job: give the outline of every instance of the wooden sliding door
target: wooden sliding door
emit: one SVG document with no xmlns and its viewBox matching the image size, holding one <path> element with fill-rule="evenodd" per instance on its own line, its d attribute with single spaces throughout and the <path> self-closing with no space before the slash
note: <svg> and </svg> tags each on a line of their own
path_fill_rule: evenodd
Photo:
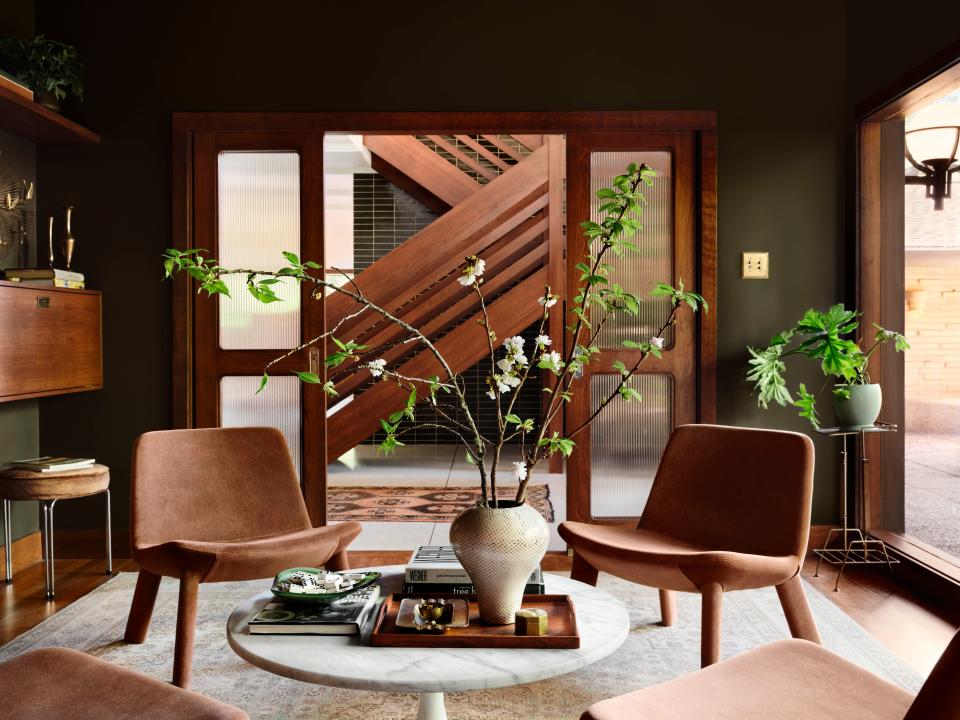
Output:
<svg viewBox="0 0 960 720">
<path fill-rule="evenodd" d="M 282 301 L 264 305 L 248 294 L 243 274 L 226 278 L 232 297 L 195 295 L 193 299 L 193 402 L 195 427 L 244 426 L 275 426 L 282 430 L 293 455 L 313 521 L 321 524 L 325 517 L 325 397 L 319 386 L 302 384 L 291 371 L 309 369 L 320 374 L 320 349 L 296 349 L 324 331 L 323 300 L 310 298 L 310 288 L 288 280 L 274 287 Z M 322 263 L 322 133 L 274 134 L 198 133 L 194 140 L 195 247 L 204 248 L 225 267 L 273 270 L 284 266 L 283 251 Z M 291 354 L 270 369 L 271 380 L 260 394 L 255 394 L 266 363 L 286 353 Z"/>
<path fill-rule="evenodd" d="M 607 186 L 632 163 L 645 164 L 657 171 L 652 186 L 643 188 L 646 201 L 641 219 L 642 229 L 629 239 L 640 248 L 619 258 L 608 258 L 613 267 L 610 280 L 644 297 L 657 282 L 684 283 L 685 287 L 702 291 L 698 275 L 698 186 L 696 133 L 573 133 L 568 135 L 568 212 L 570 232 L 568 238 L 568 288 L 578 288 L 581 271 L 575 268 L 588 248 L 578 224 L 585 219 L 600 221 L 598 189 Z M 613 401 L 591 427 L 574 438 L 578 449 L 568 461 L 568 518 L 579 520 L 615 521 L 640 516 L 660 458 L 673 427 L 699 420 L 698 318 L 681 309 L 677 324 L 665 331 L 663 359 L 647 358 L 633 386 L 643 398 L 635 402 Z M 656 335 L 671 313 L 670 299 L 645 297 L 637 318 L 614 314 L 595 339 L 603 354 L 587 368 L 567 412 L 567 434 L 579 427 L 616 388 L 621 378 L 613 363 L 620 361 L 630 368 L 639 358 L 639 351 L 623 348 L 623 341 L 645 342 Z"/>
</svg>

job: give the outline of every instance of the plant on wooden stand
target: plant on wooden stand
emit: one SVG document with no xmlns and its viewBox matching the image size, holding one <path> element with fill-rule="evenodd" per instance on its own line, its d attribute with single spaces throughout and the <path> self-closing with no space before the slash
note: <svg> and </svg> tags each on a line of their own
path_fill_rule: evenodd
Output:
<svg viewBox="0 0 960 720">
<path fill-rule="evenodd" d="M 331 340 L 337 350 L 325 359 L 325 369 L 333 369 L 349 361 L 379 381 L 395 383 L 406 394 L 405 406 L 380 421 L 385 436 L 378 449 L 388 453 L 403 445 L 403 437 L 422 427 L 451 432 L 465 448 L 466 457 L 479 474 L 479 498 L 475 506 L 461 514 L 451 527 L 451 542 L 478 592 L 481 617 L 489 623 L 510 624 L 521 599 L 524 584 L 545 553 L 549 531 L 541 515 L 524 502 L 534 468 L 552 455 L 570 456 L 576 446 L 576 439 L 612 401 L 642 401 L 631 382 L 646 358 L 662 356 L 665 330 L 676 323 L 679 310 L 708 310 L 703 298 L 682 285 L 657 284 L 649 295 L 669 299 L 670 314 L 651 336 L 624 340 L 623 347 L 640 352 L 635 364 L 613 363 L 621 376 L 617 385 L 585 421 L 563 433 L 555 429 L 585 367 L 599 356 L 598 337 L 606 322 L 617 313 L 638 317 L 642 299 L 613 281 L 608 255 L 619 256 L 640 250 L 629 238 L 642 229 L 638 220 L 643 200 L 641 186 L 653 184 L 654 172 L 645 165 L 632 164 L 607 187 L 599 190 L 601 222 L 586 221 L 580 224 L 591 247 L 579 268 L 579 285 L 570 302 L 566 341 L 544 334 L 560 297 L 548 286 L 537 301 L 542 309 L 537 336 L 528 348 L 522 336 L 500 339 L 490 323 L 483 287 L 486 262 L 478 256 L 467 257 L 457 281 L 476 294 L 479 306 L 478 331 L 485 333 L 488 351 L 487 396 L 495 407 L 496 431 L 491 437 L 482 433 L 468 403 L 466 384 L 428 336 L 403 320 L 395 309 L 381 307 L 367 298 L 357 283 L 347 276 L 343 285 L 326 280 L 319 265 L 284 252 L 288 265 L 276 271 L 225 268 L 199 250 L 166 250 L 164 261 L 167 276 L 182 270 L 198 281 L 198 291 L 230 296 L 224 275 L 245 275 L 247 290 L 261 303 L 278 302 L 274 287 L 285 280 L 314 285 L 313 297 L 320 299 L 327 288 L 353 298 L 358 309 L 327 331 L 267 364 L 259 389 L 268 383 L 270 367 L 310 346 Z M 407 332 L 406 342 L 420 343 L 434 358 L 441 373 L 430 377 L 406 377 L 376 355 L 379 350 L 336 336 L 344 322 L 366 312 L 373 312 Z M 538 421 L 516 413 L 517 397 L 533 373 L 543 371 L 552 375 L 546 411 Z M 515 462 L 511 479 L 517 483 L 517 490 L 508 501 L 498 494 L 498 472 L 503 448 L 509 443 L 518 443 L 522 460 Z M 302 382 L 320 384 L 330 397 L 338 395 L 333 381 L 310 371 L 296 372 Z M 429 422 L 417 419 L 417 402 L 427 404 L 436 414 Z"/>
</svg>

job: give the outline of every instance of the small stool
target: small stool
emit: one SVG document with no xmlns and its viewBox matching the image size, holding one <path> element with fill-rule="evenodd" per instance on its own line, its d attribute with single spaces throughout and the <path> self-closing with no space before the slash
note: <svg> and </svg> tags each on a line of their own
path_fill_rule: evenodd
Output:
<svg viewBox="0 0 960 720">
<path fill-rule="evenodd" d="M 54 598 L 54 564 L 53 509 L 58 500 L 75 498 L 104 493 L 106 498 L 106 553 L 107 561 L 106 574 L 112 574 L 112 557 L 111 514 L 108 466 L 95 464 L 90 467 L 77 470 L 41 473 L 19 468 L 10 468 L 0 472 L 0 497 L 3 501 L 3 517 L 6 548 L 6 583 L 12 582 L 12 539 L 10 509 L 10 501 L 39 501 L 41 509 L 41 535 L 45 568 L 46 598 Z"/>
</svg>

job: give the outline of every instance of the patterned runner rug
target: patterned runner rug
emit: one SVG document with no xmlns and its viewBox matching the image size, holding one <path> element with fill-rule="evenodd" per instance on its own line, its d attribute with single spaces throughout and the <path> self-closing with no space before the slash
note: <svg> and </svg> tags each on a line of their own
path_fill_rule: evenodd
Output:
<svg viewBox="0 0 960 720">
<path fill-rule="evenodd" d="M 447 696 L 447 712 L 457 720 L 577 720 L 584 709 L 599 700 L 670 679 L 699 669 L 700 597 L 679 592 L 677 621 L 673 627 L 659 626 L 658 591 L 601 574 L 599 586 L 619 599 L 629 611 L 632 632 L 618 651 L 603 660 L 571 674 L 529 684 L 498 689 L 452 693 Z M 404 720 L 415 716 L 418 698 L 409 694 L 359 691 L 320 686 L 279 677 L 250 665 L 232 652 L 227 643 L 225 625 L 232 610 L 244 599 L 269 587 L 270 580 L 200 585 L 192 690 L 243 708 L 253 720 L 311 719 L 322 720 Z M 35 648 L 57 646 L 74 648 L 169 682 L 171 675 L 179 583 L 166 577 L 162 581 L 147 642 L 131 646 L 121 641 L 136 581 L 135 573 L 122 573 L 1 648 L 0 661 Z M 820 593 L 805 584 L 806 593 L 826 648 L 915 693 L 921 678 Z M 723 602 L 722 658 L 730 657 L 753 647 L 790 636 L 774 588 L 727 593 Z"/>
<path fill-rule="evenodd" d="M 327 494 L 328 504 L 327 514 L 330 519 L 341 521 L 345 520 L 395 522 L 452 522 L 460 512 L 475 504 L 479 494 L 471 488 L 383 487 L 330 487 Z M 529 485 L 528 490 L 528 503 L 542 514 L 548 523 L 555 521 L 555 515 L 547 485 Z M 498 488 L 498 496 L 503 499 L 514 499 L 518 487 Z"/>
</svg>

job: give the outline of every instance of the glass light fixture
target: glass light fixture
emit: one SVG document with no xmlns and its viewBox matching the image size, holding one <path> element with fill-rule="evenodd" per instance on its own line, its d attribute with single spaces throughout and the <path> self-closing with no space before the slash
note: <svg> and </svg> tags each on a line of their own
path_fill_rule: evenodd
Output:
<svg viewBox="0 0 960 720">
<path fill-rule="evenodd" d="M 909 117 L 908 128 L 905 134 L 906 158 L 920 172 L 921 176 L 906 176 L 907 184 L 924 184 L 927 189 L 927 197 L 934 199 L 934 210 L 942 210 L 944 198 L 950 197 L 952 174 L 960 169 L 957 155 L 960 142 L 960 105 L 937 103 L 923 108 Z"/>
</svg>

